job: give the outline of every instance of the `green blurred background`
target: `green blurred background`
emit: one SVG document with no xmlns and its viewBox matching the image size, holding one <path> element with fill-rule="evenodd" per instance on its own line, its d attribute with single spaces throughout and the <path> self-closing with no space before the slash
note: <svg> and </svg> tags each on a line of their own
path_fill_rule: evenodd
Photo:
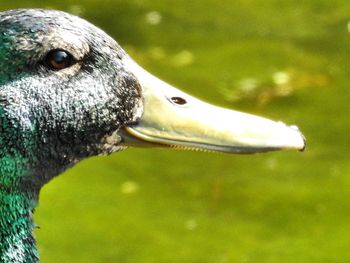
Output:
<svg viewBox="0 0 350 263">
<path fill-rule="evenodd" d="M 91 0 L 79 1 L 57 0 L 24 1 L 14 0 L 0 2 L 1 10 L 23 7 L 35 7 L 61 9 L 81 16 L 107 31 L 145 68 L 174 85 L 204 100 L 226 107 L 242 110 L 298 125 L 308 139 L 308 148 L 305 153 L 286 152 L 244 156 L 160 150 L 131 149 L 106 157 L 90 158 L 51 182 L 42 191 L 35 219 L 40 228 L 35 231 L 43 262 L 243 262 L 350 262 L 350 192 L 349 135 L 350 25 L 350 2 L 343 0 L 280 1 L 276 0 L 165 0 L 161 1 L 147 0 Z"/>
</svg>

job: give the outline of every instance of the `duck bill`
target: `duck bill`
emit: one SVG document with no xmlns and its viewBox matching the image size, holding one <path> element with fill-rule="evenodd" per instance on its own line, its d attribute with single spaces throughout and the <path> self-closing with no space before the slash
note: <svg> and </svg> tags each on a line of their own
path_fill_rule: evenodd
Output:
<svg viewBox="0 0 350 263">
<path fill-rule="evenodd" d="M 303 150 L 305 146 L 305 141 L 303 136 L 295 126 L 288 126 L 280 122 L 273 121 L 260 117 L 211 105 L 201 101 L 171 86 L 155 77 L 144 70 L 129 58 L 125 63 L 130 70 L 138 79 L 142 87 L 143 97 L 143 112 L 141 117 L 135 124 L 123 128 L 122 136 L 124 144 L 128 146 L 149 147 L 159 146 L 193 150 L 216 151 L 232 153 L 250 153 L 271 151 L 285 149 Z"/>
</svg>

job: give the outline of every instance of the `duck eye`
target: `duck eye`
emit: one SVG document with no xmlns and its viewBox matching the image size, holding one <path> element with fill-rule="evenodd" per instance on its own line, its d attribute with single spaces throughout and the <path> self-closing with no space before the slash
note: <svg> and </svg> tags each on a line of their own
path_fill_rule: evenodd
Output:
<svg viewBox="0 0 350 263">
<path fill-rule="evenodd" d="M 61 70 L 67 68 L 71 66 L 76 62 L 72 55 L 68 52 L 64 50 L 56 49 L 57 50 L 52 50 L 46 55 L 45 62 L 48 67 L 54 70 Z"/>
</svg>

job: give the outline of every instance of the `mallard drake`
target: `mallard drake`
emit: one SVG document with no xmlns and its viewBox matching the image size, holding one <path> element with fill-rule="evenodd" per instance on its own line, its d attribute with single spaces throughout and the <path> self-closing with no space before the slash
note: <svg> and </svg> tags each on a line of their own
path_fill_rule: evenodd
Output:
<svg viewBox="0 0 350 263">
<path fill-rule="evenodd" d="M 54 177 L 81 160 L 90 156 L 113 153 L 129 146 L 154 147 L 172 147 L 238 153 L 249 153 L 285 149 L 303 150 L 305 146 L 304 138 L 296 127 L 250 115 L 209 105 L 163 82 L 141 68 L 128 55 L 114 40 L 101 30 L 82 19 L 60 11 L 32 9 L 24 9 L 0 12 L 0 237 L 0 262 L 38 262 L 38 254 L 32 232 L 34 225 L 32 218 L 41 187 Z"/>
</svg>

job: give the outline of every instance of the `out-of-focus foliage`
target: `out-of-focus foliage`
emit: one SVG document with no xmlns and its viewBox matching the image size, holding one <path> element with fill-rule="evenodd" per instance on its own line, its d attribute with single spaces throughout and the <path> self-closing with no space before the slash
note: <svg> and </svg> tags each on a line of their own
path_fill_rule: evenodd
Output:
<svg viewBox="0 0 350 263">
<path fill-rule="evenodd" d="M 169 82 L 209 102 L 270 117 L 297 124 L 307 137 L 309 146 L 304 154 L 292 152 L 247 156 L 133 149 L 107 157 L 95 158 L 85 161 L 47 185 L 41 193 L 40 204 L 35 217 L 40 229 L 35 230 L 43 262 L 277 262 L 350 262 L 350 165 L 349 161 L 350 125 L 349 117 L 350 47 L 350 2 L 343 0 L 278 1 L 274 0 L 200 0 L 156 1 L 152 0 L 26 1 L 14 0 L 0 2 L 1 10 L 24 7 L 56 8 L 78 14 L 107 31 L 144 67 Z"/>
</svg>

